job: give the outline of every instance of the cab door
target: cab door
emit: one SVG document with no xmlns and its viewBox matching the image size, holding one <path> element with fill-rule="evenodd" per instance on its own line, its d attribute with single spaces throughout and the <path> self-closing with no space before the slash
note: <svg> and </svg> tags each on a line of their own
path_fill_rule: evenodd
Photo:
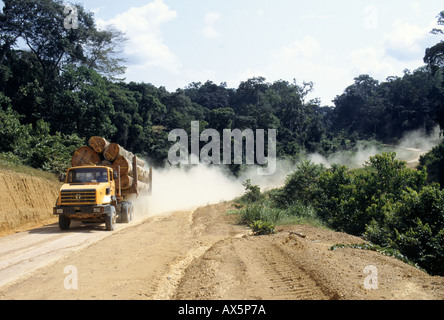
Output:
<svg viewBox="0 0 444 320">
<path fill-rule="evenodd" d="M 116 194 L 116 183 L 114 175 L 114 171 L 112 169 L 108 169 L 108 173 L 110 185 L 109 190 L 110 188 L 109 192 L 111 196 L 115 196 Z"/>
</svg>

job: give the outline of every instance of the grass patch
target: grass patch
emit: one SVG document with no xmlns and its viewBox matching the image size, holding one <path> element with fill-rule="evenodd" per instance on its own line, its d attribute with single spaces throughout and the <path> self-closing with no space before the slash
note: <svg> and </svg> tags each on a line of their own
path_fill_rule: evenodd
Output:
<svg viewBox="0 0 444 320">
<path fill-rule="evenodd" d="M 255 235 L 267 235 L 276 233 L 275 226 L 274 224 L 260 220 L 252 223 L 250 226 Z"/>
<path fill-rule="evenodd" d="M 252 203 L 243 205 L 243 207 L 236 210 L 233 210 L 229 213 L 238 215 L 239 223 L 250 225 L 258 221 L 259 221 L 277 226 L 303 224 L 321 228 L 326 228 L 325 224 L 317 216 L 316 212 L 312 207 L 306 206 L 300 203 L 296 203 L 285 209 L 275 208 L 270 201 L 264 200 L 266 201 Z"/>
<path fill-rule="evenodd" d="M 249 179 L 244 184 L 245 190 L 245 194 L 233 201 L 235 209 L 229 211 L 228 214 L 238 216 L 238 223 L 250 226 L 256 234 L 267 234 L 274 233 L 275 226 L 294 225 L 298 225 L 302 224 L 320 228 L 328 229 L 321 219 L 318 216 L 314 208 L 306 205 L 301 202 L 297 201 L 283 207 L 278 206 L 273 199 L 274 191 L 261 192 L 259 187 L 252 185 Z"/>
</svg>

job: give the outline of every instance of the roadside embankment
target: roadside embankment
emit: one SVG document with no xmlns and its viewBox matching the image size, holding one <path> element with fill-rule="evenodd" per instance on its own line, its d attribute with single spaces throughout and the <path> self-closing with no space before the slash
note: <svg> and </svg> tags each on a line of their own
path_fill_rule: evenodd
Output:
<svg viewBox="0 0 444 320">
<path fill-rule="evenodd" d="M 1 236 L 52 223 L 57 221 L 52 214 L 52 208 L 55 204 L 60 186 L 59 182 L 22 173 L 19 173 L 6 170 L 0 170 L 0 236 Z"/>
</svg>

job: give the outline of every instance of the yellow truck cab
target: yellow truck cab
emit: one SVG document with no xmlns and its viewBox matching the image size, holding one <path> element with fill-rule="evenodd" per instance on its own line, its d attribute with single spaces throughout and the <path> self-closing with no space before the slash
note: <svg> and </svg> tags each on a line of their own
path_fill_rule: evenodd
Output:
<svg viewBox="0 0 444 320">
<path fill-rule="evenodd" d="M 68 169 L 62 188 L 61 186 L 59 197 L 53 211 L 59 218 L 59 226 L 61 230 L 68 230 L 72 220 L 76 221 L 91 222 L 105 222 L 106 230 L 110 231 L 114 230 L 116 222 L 129 223 L 133 218 L 134 209 L 132 203 L 128 201 L 122 201 L 124 198 L 119 191 L 118 174 L 112 167 L 100 166 L 83 166 Z"/>
</svg>

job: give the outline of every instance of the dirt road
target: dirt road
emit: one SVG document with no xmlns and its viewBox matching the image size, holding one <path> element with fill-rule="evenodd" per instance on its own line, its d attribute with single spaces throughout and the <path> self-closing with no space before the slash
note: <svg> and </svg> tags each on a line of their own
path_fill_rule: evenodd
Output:
<svg viewBox="0 0 444 320">
<path fill-rule="evenodd" d="M 83 226 L 62 234 L 54 225 L 0 239 L 0 279 L 4 282 L 0 289 L 0 299 L 164 299 L 182 299 L 186 300 L 221 299 L 225 300 L 240 299 L 318 300 L 331 299 L 444 299 L 444 278 L 430 276 L 397 260 L 374 252 L 352 249 L 329 250 L 330 246 L 339 243 L 362 243 L 362 240 L 351 236 L 306 226 L 294 226 L 282 227 L 277 235 L 255 237 L 250 235 L 248 230 L 235 223 L 235 218 L 226 214 L 231 204 L 225 203 L 192 210 L 180 211 L 148 218 L 111 233 L 103 231 L 100 225 Z M 371 276 L 373 286 L 373 290 L 366 289 L 364 285 Z M 375 266 L 369 274 L 365 272 L 367 266 Z M 30 268 L 34 262 L 40 262 Z"/>
</svg>

